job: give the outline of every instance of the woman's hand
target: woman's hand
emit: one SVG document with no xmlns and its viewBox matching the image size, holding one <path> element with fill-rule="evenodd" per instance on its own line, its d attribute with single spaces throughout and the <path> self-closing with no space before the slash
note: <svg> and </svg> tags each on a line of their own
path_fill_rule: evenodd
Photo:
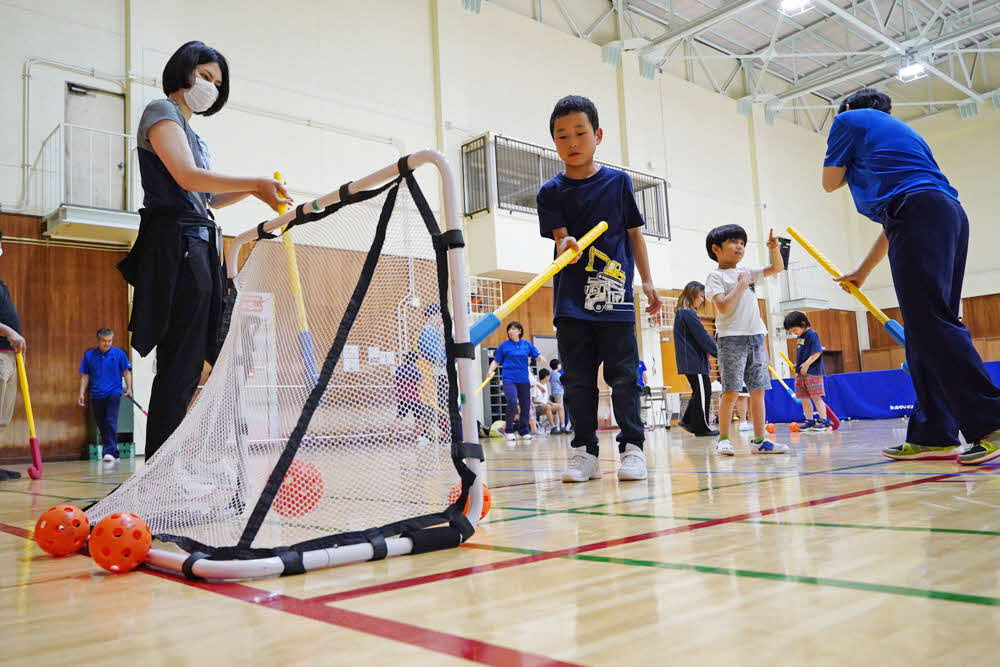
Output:
<svg viewBox="0 0 1000 667">
<path fill-rule="evenodd" d="M 257 198 L 266 204 L 271 208 L 277 211 L 279 206 L 284 205 L 291 206 L 294 202 L 287 192 L 284 185 L 280 182 L 272 178 L 262 178 L 257 180 L 257 188 L 252 194 Z"/>
<path fill-rule="evenodd" d="M 850 293 L 851 291 L 848 284 L 854 285 L 856 288 L 860 289 L 867 279 L 869 275 L 861 269 L 855 271 L 838 277 L 833 279 L 846 292 Z"/>
</svg>

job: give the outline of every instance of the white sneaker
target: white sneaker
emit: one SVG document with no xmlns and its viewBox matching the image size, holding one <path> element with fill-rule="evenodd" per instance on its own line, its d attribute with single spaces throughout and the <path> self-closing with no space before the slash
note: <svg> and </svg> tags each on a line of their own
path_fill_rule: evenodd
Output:
<svg viewBox="0 0 1000 667">
<path fill-rule="evenodd" d="M 103 462 L 108 463 L 112 463 L 116 460 L 114 456 L 110 454 L 105 454 L 103 457 Z"/>
<path fill-rule="evenodd" d="M 719 440 L 716 445 L 716 453 L 719 454 L 729 456 L 734 456 L 735 452 L 733 448 L 730 440 L 727 439 L 723 440 Z"/>
<path fill-rule="evenodd" d="M 636 445 L 630 443 L 626 445 L 625 451 L 621 454 L 621 465 L 618 471 L 618 479 L 624 481 L 630 481 L 643 480 L 647 478 L 647 471 L 644 451 Z"/>
<path fill-rule="evenodd" d="M 761 443 L 757 444 L 751 442 L 751 453 L 756 454 L 785 454 L 789 452 L 789 447 L 784 444 L 775 443 L 765 438 Z"/>
<path fill-rule="evenodd" d="M 506 441 L 514 441 L 517 439 L 517 435 L 513 433 L 506 433 L 504 437 Z"/>
<path fill-rule="evenodd" d="M 589 480 L 598 479 L 602 478 L 598 458 L 588 453 L 582 448 L 575 448 L 569 462 L 568 467 L 564 472 L 562 478 L 562 482 L 585 482 Z"/>
<path fill-rule="evenodd" d="M 753 430 L 753 423 L 745 421 L 739 425 L 739 431 L 744 432 Z"/>
<path fill-rule="evenodd" d="M 519 436 L 524 440 L 531 440 L 533 436 L 529 433 L 522 436 Z"/>
</svg>

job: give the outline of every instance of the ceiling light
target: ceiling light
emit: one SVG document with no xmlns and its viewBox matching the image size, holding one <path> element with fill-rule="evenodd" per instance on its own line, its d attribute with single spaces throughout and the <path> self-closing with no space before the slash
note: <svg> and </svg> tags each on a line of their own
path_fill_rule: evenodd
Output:
<svg viewBox="0 0 1000 667">
<path fill-rule="evenodd" d="M 924 64 L 919 62 L 909 62 L 898 68 L 897 77 L 901 82 L 910 82 L 926 76 L 926 69 Z"/>
<path fill-rule="evenodd" d="M 813 6 L 812 0 L 781 0 L 780 5 L 781 12 L 787 16 L 797 16 L 810 10 Z"/>
</svg>

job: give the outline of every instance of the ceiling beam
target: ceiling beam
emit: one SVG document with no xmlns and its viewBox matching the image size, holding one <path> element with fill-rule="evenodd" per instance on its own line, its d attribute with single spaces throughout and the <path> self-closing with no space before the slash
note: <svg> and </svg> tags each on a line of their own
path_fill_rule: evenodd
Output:
<svg viewBox="0 0 1000 667">
<path fill-rule="evenodd" d="M 668 46 L 677 41 L 685 39 L 725 21 L 753 7 L 763 4 L 767 0 L 737 0 L 729 4 L 722 6 L 696 19 L 667 32 L 653 39 L 649 45 L 643 49 L 644 53 L 648 54 L 658 47 Z"/>
</svg>

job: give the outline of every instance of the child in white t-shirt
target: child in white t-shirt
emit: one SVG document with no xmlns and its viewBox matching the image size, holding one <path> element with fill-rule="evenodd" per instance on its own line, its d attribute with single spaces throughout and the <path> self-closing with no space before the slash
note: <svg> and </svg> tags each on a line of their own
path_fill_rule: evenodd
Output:
<svg viewBox="0 0 1000 667">
<path fill-rule="evenodd" d="M 717 313 L 715 325 L 718 338 L 718 363 L 722 384 L 722 395 L 718 415 L 720 435 L 716 448 L 717 453 L 730 456 L 735 454 L 730 440 L 731 416 L 739 393 L 745 384 L 750 393 L 750 410 L 754 428 L 754 437 L 751 448 L 752 453 L 767 454 L 788 453 L 787 445 L 774 443 L 764 437 L 765 418 L 764 405 L 764 391 L 770 388 L 765 340 L 767 328 L 760 315 L 753 286 L 756 281 L 781 272 L 784 268 L 777 241 L 771 230 L 767 245 L 772 263 L 765 269 L 746 269 L 736 267 L 744 256 L 747 240 L 747 233 L 741 226 L 732 224 L 718 227 L 710 231 L 706 239 L 706 248 L 711 259 L 718 262 L 718 268 L 710 272 L 705 284 L 705 298 L 716 306 Z"/>
</svg>

